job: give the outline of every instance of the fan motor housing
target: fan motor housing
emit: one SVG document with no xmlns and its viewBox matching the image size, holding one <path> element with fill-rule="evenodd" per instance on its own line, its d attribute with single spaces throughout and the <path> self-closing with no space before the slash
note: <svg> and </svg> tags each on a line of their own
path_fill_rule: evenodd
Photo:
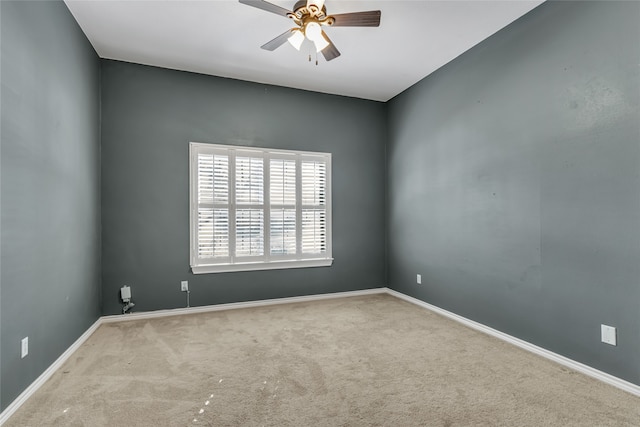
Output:
<svg viewBox="0 0 640 427">
<path fill-rule="evenodd" d="M 303 26 L 308 20 L 312 19 L 322 25 L 331 25 L 334 20 L 326 16 L 326 8 L 324 4 L 321 10 L 314 5 L 313 4 L 307 7 L 307 0 L 299 0 L 294 5 L 292 13 L 288 14 L 288 17 L 294 20 L 298 25 Z"/>
</svg>

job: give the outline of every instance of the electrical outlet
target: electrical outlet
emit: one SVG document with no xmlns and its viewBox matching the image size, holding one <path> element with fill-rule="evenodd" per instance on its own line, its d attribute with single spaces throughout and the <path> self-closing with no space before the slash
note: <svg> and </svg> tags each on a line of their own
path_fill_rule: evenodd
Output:
<svg viewBox="0 0 640 427">
<path fill-rule="evenodd" d="M 616 328 L 602 324 L 601 327 L 601 341 L 604 343 L 609 344 L 613 346 L 617 346 L 617 343 Z"/>
<path fill-rule="evenodd" d="M 181 291 L 186 292 L 188 291 L 188 281 L 181 281 Z"/>
<path fill-rule="evenodd" d="M 422 281 L 421 274 L 417 274 L 417 284 L 422 284 Z"/>
<path fill-rule="evenodd" d="M 26 337 L 21 340 L 21 358 L 23 358 L 27 356 L 28 354 L 28 337 Z"/>
</svg>

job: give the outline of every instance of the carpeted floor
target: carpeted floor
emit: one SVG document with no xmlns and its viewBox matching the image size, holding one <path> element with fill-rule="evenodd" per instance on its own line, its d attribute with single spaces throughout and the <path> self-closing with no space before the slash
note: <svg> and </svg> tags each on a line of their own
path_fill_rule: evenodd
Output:
<svg viewBox="0 0 640 427">
<path fill-rule="evenodd" d="M 479 426 L 640 426 L 640 399 L 423 309 L 387 295 L 376 295 L 116 323 L 102 325 L 59 371 L 6 423 L 6 427 L 22 426 Z"/>
</svg>

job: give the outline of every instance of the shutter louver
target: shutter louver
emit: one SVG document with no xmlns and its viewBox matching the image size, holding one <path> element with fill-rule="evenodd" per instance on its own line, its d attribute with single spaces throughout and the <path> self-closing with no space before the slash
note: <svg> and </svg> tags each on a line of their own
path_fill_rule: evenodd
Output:
<svg viewBox="0 0 640 427">
<path fill-rule="evenodd" d="M 213 203 L 213 185 L 214 187 L 213 155 L 200 154 L 198 157 L 198 204 L 209 204 Z"/>
<path fill-rule="evenodd" d="M 245 204 L 263 204 L 264 176 L 263 177 L 264 166 L 264 162 L 262 158 L 244 157 L 236 157 L 236 202 L 238 205 Z"/>
<path fill-rule="evenodd" d="M 214 202 L 219 203 L 228 204 L 229 198 L 229 166 L 228 164 L 229 160 L 228 156 L 216 155 L 214 157 L 214 167 L 213 171 L 214 177 Z"/>
<path fill-rule="evenodd" d="M 302 213 L 302 236 L 301 247 L 302 253 L 315 254 L 322 254 L 326 252 L 326 213 L 325 209 L 304 209 Z"/>
<path fill-rule="evenodd" d="M 324 162 L 312 161 L 303 161 L 301 165 L 302 191 L 302 205 L 325 205 L 326 189 L 326 165 Z"/>
<path fill-rule="evenodd" d="M 237 210 L 236 215 L 236 240 L 235 257 L 255 257 L 264 255 L 264 210 L 263 206 L 264 198 L 264 158 L 236 156 L 235 171 L 236 177 L 235 186 Z"/>
<path fill-rule="evenodd" d="M 229 253 L 229 238 L 228 209 L 220 209 L 200 208 L 198 212 L 198 257 L 205 258 L 228 257 Z"/>
<path fill-rule="evenodd" d="M 277 209 L 272 208 L 270 214 L 270 253 L 273 255 L 291 255 L 296 253 L 296 213 L 295 209 Z"/>
<path fill-rule="evenodd" d="M 270 255 L 292 255 L 296 254 L 296 164 L 295 160 L 276 159 L 271 159 L 270 166 Z"/>
<path fill-rule="evenodd" d="M 301 219 L 302 223 L 301 250 L 303 254 L 326 254 L 327 244 L 326 199 L 326 163 L 317 161 L 302 161 L 301 168 L 301 182 L 302 208 Z"/>
<path fill-rule="evenodd" d="M 271 159 L 270 164 L 270 201 L 271 205 L 288 205 L 295 206 L 296 202 L 296 166 L 294 160 Z"/>
<path fill-rule="evenodd" d="M 229 231 L 228 206 L 223 206 L 228 203 L 228 156 L 205 154 L 198 154 L 198 217 L 197 240 L 198 258 L 217 258 L 229 256 Z"/>
<path fill-rule="evenodd" d="M 256 209 L 238 209 L 236 212 L 236 257 L 259 256 L 264 255 L 264 224 L 263 211 Z"/>
<path fill-rule="evenodd" d="M 213 240 L 214 232 L 213 209 L 209 208 L 198 208 L 198 256 L 202 258 L 210 258 L 214 256 L 214 247 Z"/>
</svg>

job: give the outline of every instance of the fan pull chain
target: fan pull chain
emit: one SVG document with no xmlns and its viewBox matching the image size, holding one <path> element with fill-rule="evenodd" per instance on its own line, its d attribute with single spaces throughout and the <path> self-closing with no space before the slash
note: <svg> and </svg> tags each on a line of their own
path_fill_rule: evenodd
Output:
<svg viewBox="0 0 640 427">
<path fill-rule="evenodd" d="M 308 56 L 308 61 L 311 62 L 312 60 L 312 52 L 310 48 Z M 315 65 L 318 66 L 318 59 L 317 50 L 315 53 Z"/>
</svg>

